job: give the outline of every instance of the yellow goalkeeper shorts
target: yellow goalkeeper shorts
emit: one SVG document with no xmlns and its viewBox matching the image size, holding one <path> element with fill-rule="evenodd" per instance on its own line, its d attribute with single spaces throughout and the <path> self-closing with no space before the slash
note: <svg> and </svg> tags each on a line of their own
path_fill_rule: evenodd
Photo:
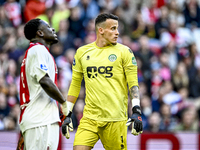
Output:
<svg viewBox="0 0 200 150">
<path fill-rule="evenodd" d="M 83 145 L 93 147 L 99 139 L 100 139 L 105 149 L 106 150 L 127 150 L 127 132 L 126 121 L 119 121 L 113 122 L 99 121 L 88 119 L 90 118 L 83 117 L 81 120 L 76 133 L 74 142 L 74 146 L 79 145 Z"/>
</svg>

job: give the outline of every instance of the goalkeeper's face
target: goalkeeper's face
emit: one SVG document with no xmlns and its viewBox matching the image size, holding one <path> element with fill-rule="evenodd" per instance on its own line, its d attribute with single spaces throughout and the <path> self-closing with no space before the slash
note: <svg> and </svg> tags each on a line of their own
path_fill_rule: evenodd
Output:
<svg viewBox="0 0 200 150">
<path fill-rule="evenodd" d="M 105 39 L 106 45 L 111 45 L 109 44 L 115 45 L 117 44 L 117 40 L 119 35 L 118 28 L 118 21 L 116 20 L 111 19 L 107 19 L 104 24 L 102 37 Z"/>
</svg>

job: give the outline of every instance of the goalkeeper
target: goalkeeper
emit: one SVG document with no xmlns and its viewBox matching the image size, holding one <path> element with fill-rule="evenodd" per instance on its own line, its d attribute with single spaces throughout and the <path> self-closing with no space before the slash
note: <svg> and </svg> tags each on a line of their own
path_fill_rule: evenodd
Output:
<svg viewBox="0 0 200 150">
<path fill-rule="evenodd" d="M 76 52 L 73 64 L 73 73 L 72 80 L 68 94 L 67 100 L 69 113 L 67 118 L 62 126 L 62 131 L 66 138 L 69 138 L 69 129 L 72 129 L 72 123 L 70 118 L 71 112 L 79 94 L 81 86 L 81 82 L 84 76 L 86 90 L 85 107 L 84 106 L 83 116 L 78 127 L 74 142 L 74 150 L 91 150 L 94 146 L 96 142 L 100 139 L 103 145 L 106 150 L 127 150 L 127 128 L 132 122 L 132 134 L 139 135 L 143 131 L 142 123 L 140 105 L 137 72 L 137 64 L 132 51 L 127 46 L 117 43 L 117 39 L 119 35 L 118 28 L 118 17 L 112 14 L 103 13 L 99 15 L 95 20 L 95 27 L 97 35 L 96 41 L 87 45 L 80 47 Z M 128 91 L 127 84 L 128 82 L 130 96 L 132 100 L 132 108 L 133 114 L 128 120 L 127 108 L 128 106 Z"/>
</svg>

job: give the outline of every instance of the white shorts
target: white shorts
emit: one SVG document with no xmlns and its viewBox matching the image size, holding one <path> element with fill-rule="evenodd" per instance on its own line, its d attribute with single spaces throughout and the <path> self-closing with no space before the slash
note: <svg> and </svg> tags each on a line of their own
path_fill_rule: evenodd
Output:
<svg viewBox="0 0 200 150">
<path fill-rule="evenodd" d="M 25 131 L 23 135 L 24 137 L 24 150 L 57 150 L 59 139 L 59 127 L 58 123 L 53 123 L 55 124 L 44 125 L 46 126 L 41 126 L 34 128 L 29 129 Z"/>
</svg>

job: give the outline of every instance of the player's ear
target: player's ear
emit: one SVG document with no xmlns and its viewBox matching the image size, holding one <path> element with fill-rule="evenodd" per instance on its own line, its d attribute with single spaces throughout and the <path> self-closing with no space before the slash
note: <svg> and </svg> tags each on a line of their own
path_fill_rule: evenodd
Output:
<svg viewBox="0 0 200 150">
<path fill-rule="evenodd" d="M 36 32 L 36 36 L 37 35 L 40 37 L 44 36 L 44 33 L 40 30 L 39 30 Z"/>
<path fill-rule="evenodd" d="M 104 33 L 104 29 L 101 27 L 99 27 L 98 30 L 100 34 L 103 34 Z"/>
</svg>

